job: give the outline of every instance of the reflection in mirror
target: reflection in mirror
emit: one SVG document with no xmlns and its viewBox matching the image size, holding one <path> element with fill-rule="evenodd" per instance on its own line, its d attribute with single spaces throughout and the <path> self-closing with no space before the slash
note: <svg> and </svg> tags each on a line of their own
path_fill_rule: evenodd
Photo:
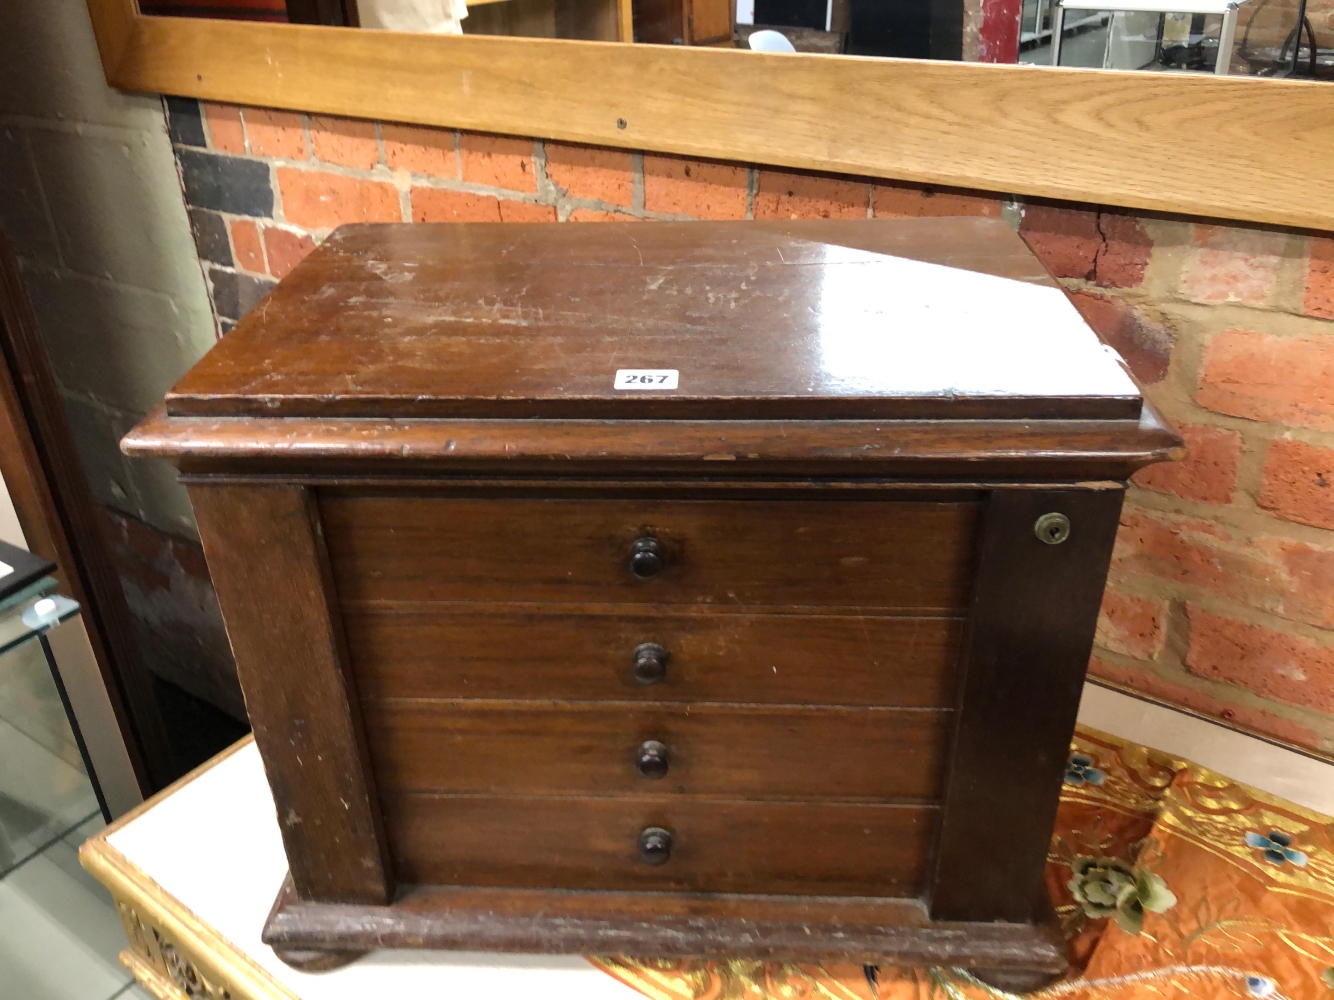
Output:
<svg viewBox="0 0 1334 1000">
<path fill-rule="evenodd" d="M 1211 72 L 1217 74 L 1334 79 L 1334 3 L 1329 0 L 1114 0 L 1099 8 L 1095 0 L 1025 0 L 1020 35 L 1020 63 L 1131 70 Z"/>
<path fill-rule="evenodd" d="M 1163 72 L 1189 72 L 1334 80 L 1334 0 L 1099 0 L 1033 0 L 141 0 L 141 11 L 147 14 L 294 22 L 409 31 L 539 37 L 738 48 L 742 50 L 944 59 Z"/>
</svg>

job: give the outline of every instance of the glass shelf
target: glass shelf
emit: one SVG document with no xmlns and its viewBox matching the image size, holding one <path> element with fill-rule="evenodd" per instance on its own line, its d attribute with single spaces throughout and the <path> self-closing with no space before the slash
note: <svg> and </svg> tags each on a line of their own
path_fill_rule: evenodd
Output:
<svg viewBox="0 0 1334 1000">
<path fill-rule="evenodd" d="M 110 817 L 54 654 L 45 636 L 54 627 L 79 615 L 79 603 L 57 593 L 58 581 L 48 575 L 0 602 L 0 876 L 17 868 L 83 826 L 97 827 Z"/>
<path fill-rule="evenodd" d="M 21 591 L 0 602 L 0 655 L 45 633 L 55 626 L 77 615 L 80 609 L 78 603 L 55 592 L 59 583 L 50 576 L 41 578 Z"/>
</svg>

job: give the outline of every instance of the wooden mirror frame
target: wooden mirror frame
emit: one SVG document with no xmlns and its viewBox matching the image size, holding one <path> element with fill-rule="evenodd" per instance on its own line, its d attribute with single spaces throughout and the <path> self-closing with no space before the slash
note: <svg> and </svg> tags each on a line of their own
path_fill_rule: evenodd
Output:
<svg viewBox="0 0 1334 1000">
<path fill-rule="evenodd" d="M 143 16 L 133 0 L 87 0 L 107 80 L 116 87 L 224 102 L 878 177 L 1127 207 L 1334 230 L 1334 84 L 1301 81 L 819 55 L 545 39 L 398 33 L 320 26 Z"/>
</svg>

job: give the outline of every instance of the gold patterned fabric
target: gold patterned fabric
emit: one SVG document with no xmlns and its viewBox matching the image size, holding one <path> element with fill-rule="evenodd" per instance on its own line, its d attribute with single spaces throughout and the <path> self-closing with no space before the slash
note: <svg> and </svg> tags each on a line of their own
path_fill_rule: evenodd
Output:
<svg viewBox="0 0 1334 1000">
<path fill-rule="evenodd" d="M 1230 780 L 1190 762 L 1081 727 L 1074 741 L 1045 876 L 1065 933 L 1074 976 L 1030 996 L 1068 1000 L 1229 1000 L 1236 997 L 1275 1000 L 1334 1000 L 1334 819 Z M 772 962 L 598 958 L 593 963 L 654 1000 L 992 1000 L 1010 995 L 981 985 L 960 970 L 866 969 L 858 965 L 809 965 Z"/>
</svg>

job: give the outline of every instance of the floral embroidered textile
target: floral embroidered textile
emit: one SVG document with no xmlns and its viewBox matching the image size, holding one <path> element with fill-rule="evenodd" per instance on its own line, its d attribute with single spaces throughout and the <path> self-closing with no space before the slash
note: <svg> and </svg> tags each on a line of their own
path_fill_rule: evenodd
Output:
<svg viewBox="0 0 1334 1000">
<path fill-rule="evenodd" d="M 1047 883 L 1066 937 L 1073 977 L 1031 995 L 1039 1000 L 1228 1000 L 1239 997 L 1275 1000 L 1334 1000 L 1334 820 L 1223 777 L 1189 762 L 1082 727 L 1076 734 L 1048 860 Z M 1010 995 L 982 985 L 960 970 L 818 965 L 738 960 L 643 960 L 597 957 L 592 962 L 654 1000 L 996 1000 Z"/>
</svg>

